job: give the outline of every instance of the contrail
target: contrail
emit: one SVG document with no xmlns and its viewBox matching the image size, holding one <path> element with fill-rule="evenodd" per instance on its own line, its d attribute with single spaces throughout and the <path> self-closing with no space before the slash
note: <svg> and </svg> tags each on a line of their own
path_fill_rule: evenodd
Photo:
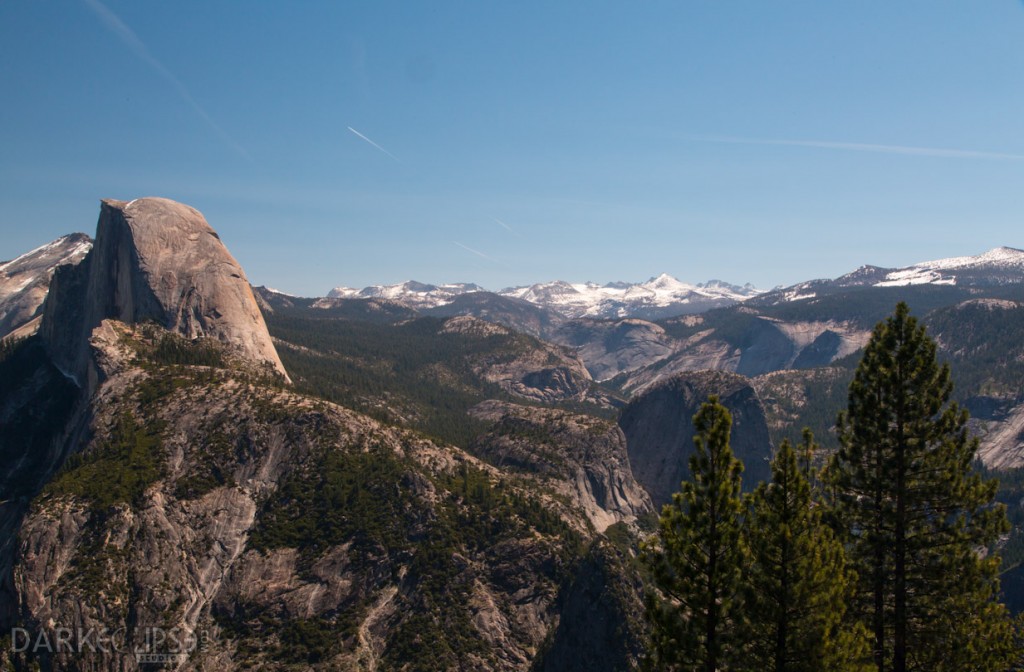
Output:
<svg viewBox="0 0 1024 672">
<path fill-rule="evenodd" d="M 503 265 L 506 265 L 499 260 L 492 257 L 480 251 L 465 245 L 457 241 L 453 241 L 454 244 L 463 249 L 469 252 L 489 261 Z"/>
<path fill-rule="evenodd" d="M 500 219 L 492 216 L 492 219 L 498 224 L 509 232 L 515 235 L 519 234 L 507 224 Z"/>
<path fill-rule="evenodd" d="M 353 128 L 349 125 L 348 130 L 377 149 L 384 153 L 397 162 L 401 163 L 401 161 L 395 156 L 369 138 Z"/>
<path fill-rule="evenodd" d="M 91 9 L 108 29 L 120 38 L 123 43 L 138 57 L 149 65 L 171 84 L 181 98 L 191 107 L 224 142 L 246 159 L 252 160 L 248 152 L 223 130 L 194 98 L 182 82 L 150 52 L 145 44 L 130 27 L 125 24 L 118 16 L 99 0 L 84 0 L 85 4 Z"/>
<path fill-rule="evenodd" d="M 728 136 L 689 137 L 689 139 L 704 142 L 753 145 L 790 146 L 865 152 L 948 158 L 994 160 L 1024 160 L 1024 155 L 1020 154 L 912 146 L 828 141 L 783 139 L 779 140 L 734 137 Z"/>
</svg>

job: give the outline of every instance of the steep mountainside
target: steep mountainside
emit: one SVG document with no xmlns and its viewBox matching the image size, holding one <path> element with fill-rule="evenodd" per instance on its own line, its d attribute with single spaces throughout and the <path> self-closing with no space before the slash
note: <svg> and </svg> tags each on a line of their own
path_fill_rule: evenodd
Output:
<svg viewBox="0 0 1024 672">
<path fill-rule="evenodd" d="M 76 270 L 58 272 L 39 336 L 0 348 L 0 628 L 55 645 L 0 652 L 0 663 L 28 669 L 137 670 L 153 653 L 184 669 L 315 669 L 416 670 L 629 669 L 636 666 L 643 641 L 639 582 L 634 561 L 638 519 L 650 514 L 651 504 L 630 473 L 622 431 L 597 416 L 610 410 L 608 395 L 594 389 L 580 361 L 564 349 L 471 317 L 367 322 L 260 292 L 269 319 L 291 326 L 281 344 L 298 365 L 294 387 L 231 329 L 256 300 L 234 288 L 242 273 L 216 274 L 197 257 L 221 258 L 212 229 L 183 227 L 184 205 L 106 203 L 95 248 Z M 324 383 L 323 396 L 348 394 L 388 412 L 424 412 L 478 424 L 473 449 L 484 461 L 452 445 L 294 390 Z M 88 374 L 88 385 L 76 386 L 50 362 L 54 356 Z M 74 336 L 107 312 L 122 319 L 103 318 L 77 343 Z M 580 633 L 605 633 L 596 650 Z M 513 454 L 521 468 L 492 465 Z M 172 287 L 194 297 L 173 302 Z M 194 312 L 167 316 L 171 305 Z M 459 405 L 476 404 L 474 419 Z"/>
<path fill-rule="evenodd" d="M 124 651 L 146 650 L 147 627 L 196 635 L 203 646 L 186 652 L 191 669 L 224 670 L 266 665 L 329 669 L 433 670 L 442 669 L 512 670 L 525 668 L 559 627 L 561 589 L 572 589 L 574 572 L 592 536 L 587 518 L 518 478 L 481 463 L 457 449 L 441 446 L 330 404 L 286 392 L 231 369 L 179 362 L 209 361 L 209 349 L 154 330 L 136 332 L 119 322 L 105 321 L 93 340 L 103 379 L 90 407 L 89 439 L 32 503 L 21 529 L 13 575 L 18 604 L 17 625 L 36 635 L 59 625 L 80 633 L 101 628 L 124 632 L 123 650 L 84 656 L 57 656 L 53 663 L 91 669 L 137 669 L 138 661 Z"/>
<path fill-rule="evenodd" d="M 471 410 L 474 415 L 494 423 L 486 433 L 476 438 L 468 449 L 471 453 L 500 469 L 528 475 L 571 501 L 576 508 L 584 512 L 599 533 L 619 521 L 634 522 L 639 517 L 653 512 L 650 498 L 634 479 L 627 455 L 625 436 L 613 421 L 552 409 L 542 409 L 488 400 Z"/>
<path fill-rule="evenodd" d="M 925 322 L 939 346 L 940 355 L 951 364 L 956 397 L 971 413 L 973 430 L 981 436 L 980 458 L 989 467 L 1000 469 L 1024 467 L 1024 339 L 1024 303 L 997 299 L 975 299 L 933 312 L 926 317 Z"/>
<path fill-rule="evenodd" d="M 679 372 L 709 369 L 735 372 L 747 376 L 755 376 L 774 371 L 789 369 L 804 369 L 827 365 L 860 349 L 870 336 L 870 330 L 853 321 L 785 319 L 746 306 L 668 320 L 661 323 L 666 335 L 672 339 L 667 344 L 671 352 L 642 367 L 624 371 L 608 382 L 613 386 L 630 393 L 640 392 L 662 380 Z"/>
<path fill-rule="evenodd" d="M 703 371 L 679 374 L 661 382 L 632 400 L 621 413 L 619 424 L 626 438 L 630 464 L 635 478 L 648 493 L 657 508 L 668 502 L 684 478 L 690 478 L 689 459 L 694 451 L 694 416 L 710 395 L 717 395 L 733 416 L 732 450 L 744 463 L 743 488 L 750 491 L 761 481 L 770 478 L 768 463 L 773 450 L 763 407 L 749 381 L 741 376 L 721 371 Z"/>
<path fill-rule="evenodd" d="M 56 273 L 46 300 L 40 334 L 57 366 L 89 388 L 97 384 L 90 368 L 88 341 L 93 330 L 107 317 L 134 324 L 151 320 L 188 338 L 207 337 L 223 342 L 253 361 L 265 363 L 270 370 L 286 377 L 244 273 L 200 213 L 188 206 L 161 198 L 143 198 L 127 202 L 108 200 L 102 202 L 95 244 L 79 265 L 61 267 Z"/>
<path fill-rule="evenodd" d="M 85 257 L 92 245 L 91 239 L 84 234 L 77 233 L 64 236 L 41 247 L 24 254 L 11 261 L 0 263 L 0 339 L 10 335 L 21 337 L 29 335 L 37 330 L 42 307 L 55 269 L 61 265 L 78 263 Z"/>
</svg>

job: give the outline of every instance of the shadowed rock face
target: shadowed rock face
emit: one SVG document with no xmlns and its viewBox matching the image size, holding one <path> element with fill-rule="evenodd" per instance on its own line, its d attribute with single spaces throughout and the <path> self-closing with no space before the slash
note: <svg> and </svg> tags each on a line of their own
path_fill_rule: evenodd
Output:
<svg viewBox="0 0 1024 672">
<path fill-rule="evenodd" d="M 8 262 L 0 263 L 0 339 L 7 336 L 20 337 L 31 335 L 38 329 L 42 308 L 54 271 L 58 266 L 78 263 L 84 258 L 91 247 L 92 241 L 86 234 L 74 233 L 60 238 Z"/>
<path fill-rule="evenodd" d="M 681 481 L 690 478 L 689 459 L 695 449 L 693 439 L 695 432 L 693 417 L 710 395 L 717 395 L 732 415 L 731 447 L 734 453 L 745 465 L 743 480 L 744 490 L 751 490 L 760 481 L 769 478 L 768 462 L 772 449 L 763 407 L 749 381 L 742 376 L 720 371 L 700 371 L 676 375 L 653 387 L 630 403 L 623 411 L 619 423 L 626 437 L 629 460 L 636 480 L 647 490 L 656 508 L 669 502 L 673 493 L 679 491 Z"/>
<path fill-rule="evenodd" d="M 58 268 L 45 304 L 40 332 L 56 364 L 83 385 L 93 389 L 88 338 L 103 319 L 112 318 L 128 323 L 151 321 L 188 338 L 207 337 L 222 342 L 247 359 L 264 364 L 286 376 L 244 272 L 197 209 L 163 198 L 143 198 L 128 202 L 103 200 L 94 247 L 79 266 Z"/>
</svg>

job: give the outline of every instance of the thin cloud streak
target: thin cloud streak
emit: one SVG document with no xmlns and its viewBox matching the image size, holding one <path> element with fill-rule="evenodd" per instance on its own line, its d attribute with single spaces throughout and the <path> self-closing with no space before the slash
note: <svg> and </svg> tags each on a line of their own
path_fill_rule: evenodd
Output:
<svg viewBox="0 0 1024 672">
<path fill-rule="evenodd" d="M 150 52 L 148 48 L 138 35 L 111 10 L 99 0 L 83 0 L 104 25 L 112 32 L 139 58 L 149 65 L 172 86 L 179 95 L 225 143 L 247 160 L 252 160 L 247 151 L 240 145 L 220 126 L 194 98 L 182 82 Z"/>
<path fill-rule="evenodd" d="M 515 235 L 520 235 L 507 224 L 500 219 L 492 216 L 492 219 L 499 225 L 505 229 L 509 232 Z"/>
<path fill-rule="evenodd" d="M 457 246 L 465 250 L 486 260 L 505 266 L 507 265 L 500 261 L 480 251 L 465 245 L 457 241 L 451 241 Z"/>
<path fill-rule="evenodd" d="M 750 145 L 806 147 L 810 148 L 892 154 L 945 158 L 995 160 L 1010 160 L 1015 161 L 1024 160 L 1024 155 L 1020 154 L 910 146 L 816 140 L 772 139 L 747 138 L 727 136 L 696 136 L 688 139 L 703 142 Z"/>
<path fill-rule="evenodd" d="M 375 142 L 350 126 L 347 126 L 348 130 L 361 139 L 368 143 L 388 156 L 397 162 L 401 163 L 401 161 L 395 156 Z"/>
</svg>

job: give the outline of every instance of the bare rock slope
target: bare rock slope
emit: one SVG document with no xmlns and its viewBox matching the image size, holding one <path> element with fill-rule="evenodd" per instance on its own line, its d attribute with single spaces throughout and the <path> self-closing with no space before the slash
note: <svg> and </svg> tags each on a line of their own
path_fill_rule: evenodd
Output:
<svg viewBox="0 0 1024 672">
<path fill-rule="evenodd" d="M 63 236 L 43 246 L 22 255 L 13 260 L 0 263 L 0 339 L 8 336 L 21 337 L 29 335 L 38 329 L 43 304 L 56 267 L 67 264 L 75 265 L 85 257 L 92 245 L 91 239 L 84 234 L 76 233 Z"/>
<path fill-rule="evenodd" d="M 94 247 L 78 266 L 60 268 L 55 275 L 44 308 L 40 333 L 58 367 L 92 390 L 96 382 L 90 376 L 88 336 L 104 319 L 113 318 L 130 324 L 152 321 L 187 338 L 208 337 L 227 345 L 236 353 L 286 376 L 243 270 L 199 211 L 186 205 L 162 198 L 141 198 L 128 202 L 103 200 Z"/>
<path fill-rule="evenodd" d="M 494 425 L 471 446 L 470 451 L 491 464 L 505 471 L 524 474 L 565 497 L 584 513 L 597 531 L 603 532 L 611 525 L 620 521 L 633 522 L 640 516 L 654 511 L 649 497 L 635 480 L 629 466 L 624 435 L 613 422 L 560 410 L 524 406 L 491 400 L 478 405 L 472 412 L 479 418 L 493 421 Z"/>
<path fill-rule="evenodd" d="M 732 450 L 745 464 L 743 479 L 744 489 L 752 489 L 759 481 L 769 478 L 768 460 L 772 450 L 764 409 L 749 381 L 742 376 L 722 371 L 698 371 L 676 375 L 654 386 L 632 401 L 622 412 L 619 423 L 626 437 L 629 459 L 635 478 L 647 490 L 656 508 L 669 502 L 673 493 L 679 490 L 681 481 L 690 477 L 689 458 L 693 453 L 695 429 L 692 418 L 710 395 L 717 395 L 732 414 Z"/>
</svg>

